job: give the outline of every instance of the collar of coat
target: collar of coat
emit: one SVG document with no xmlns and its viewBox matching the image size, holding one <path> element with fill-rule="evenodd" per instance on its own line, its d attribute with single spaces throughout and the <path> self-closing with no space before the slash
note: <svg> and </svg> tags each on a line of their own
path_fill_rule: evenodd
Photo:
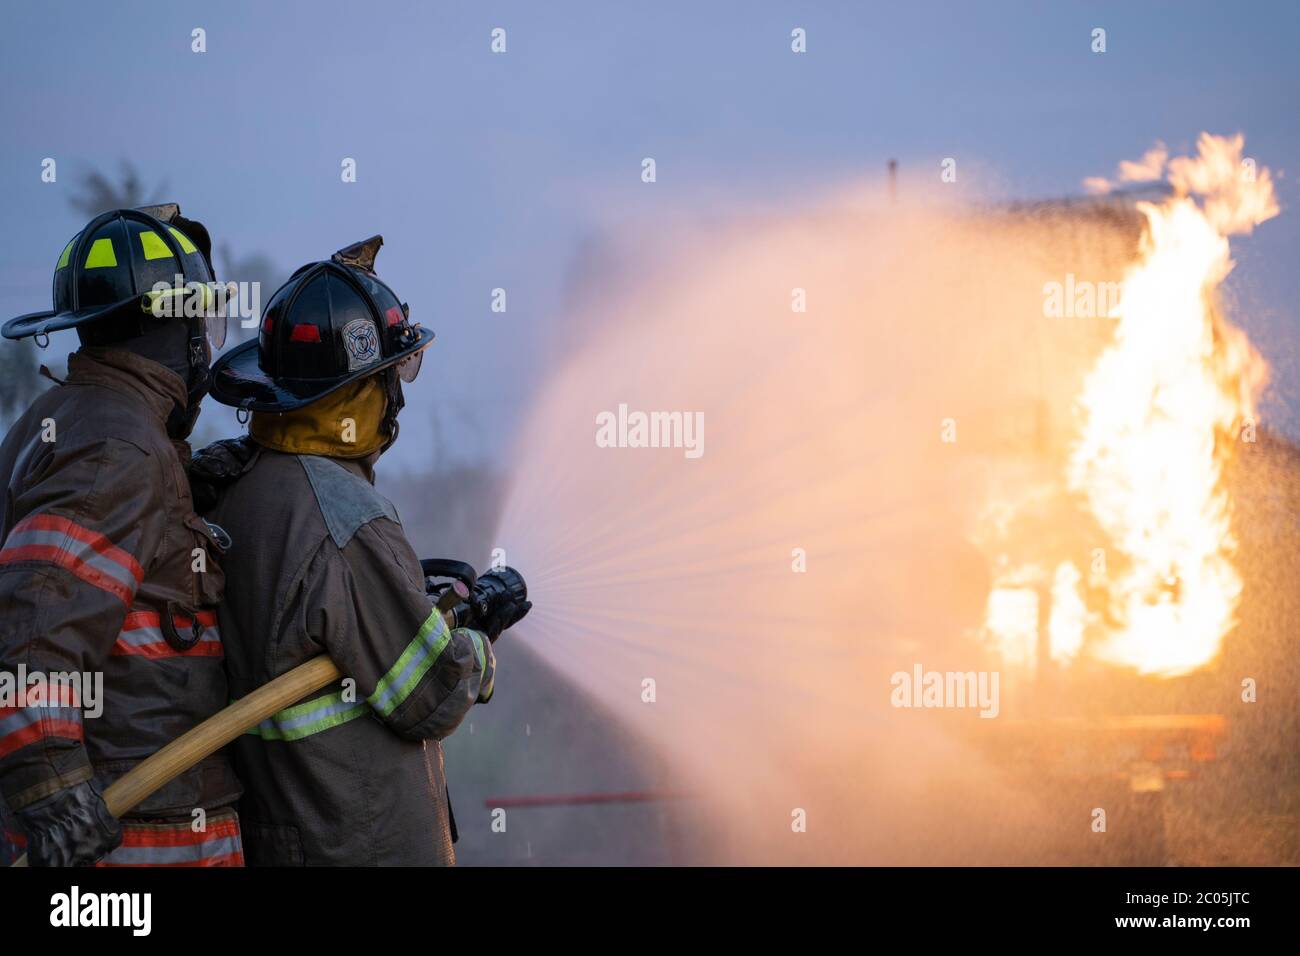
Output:
<svg viewBox="0 0 1300 956">
<path fill-rule="evenodd" d="M 108 348 L 94 347 L 81 349 L 68 356 L 68 382 L 100 385 L 140 399 L 152 410 L 160 421 L 165 424 L 174 407 L 185 407 L 188 400 L 185 384 L 176 373 L 160 364 L 125 350 Z"/>
</svg>

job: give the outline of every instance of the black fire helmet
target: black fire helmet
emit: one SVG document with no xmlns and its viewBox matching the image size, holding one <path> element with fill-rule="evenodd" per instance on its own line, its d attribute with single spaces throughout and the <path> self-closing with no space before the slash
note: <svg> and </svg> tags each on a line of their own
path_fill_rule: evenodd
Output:
<svg viewBox="0 0 1300 956">
<path fill-rule="evenodd" d="M 336 252 L 330 259 L 301 266 L 274 294 L 265 308 L 257 340 L 243 343 L 219 358 L 214 365 L 211 396 L 220 403 L 248 411 L 284 412 L 307 405 L 348 383 L 396 366 L 402 380 L 412 381 L 421 361 L 421 351 L 433 341 L 434 333 L 410 322 L 408 308 L 373 271 L 374 260 L 383 239 L 375 236 Z"/>
<path fill-rule="evenodd" d="M 213 279 L 209 233 L 200 223 L 183 218 L 176 203 L 133 209 L 116 209 L 97 216 L 65 245 L 56 264 L 53 281 L 53 309 L 21 315 L 6 322 L 0 332 L 11 340 L 35 335 L 40 340 L 50 332 L 78 327 L 99 320 L 122 321 L 125 336 L 139 333 L 147 322 L 182 314 L 182 309 L 165 309 L 155 290 L 162 284 L 174 291 L 178 275 L 185 286 L 197 282 L 202 290 L 204 311 L 215 319 L 220 311 L 220 328 L 210 321 L 208 331 L 217 348 L 224 337 L 224 309 L 219 309 L 211 296 L 223 294 Z"/>
</svg>

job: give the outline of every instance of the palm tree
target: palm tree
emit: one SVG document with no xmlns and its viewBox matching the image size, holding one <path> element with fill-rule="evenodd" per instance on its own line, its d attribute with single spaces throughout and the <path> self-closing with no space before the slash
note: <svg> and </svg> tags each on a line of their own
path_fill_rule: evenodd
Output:
<svg viewBox="0 0 1300 956">
<path fill-rule="evenodd" d="M 155 188 L 146 187 L 136 169 L 129 162 L 123 161 L 120 180 L 114 181 L 98 171 L 93 170 L 83 175 L 80 186 L 82 192 L 69 198 L 69 204 L 89 219 L 109 210 L 123 208 L 133 208 L 162 202 L 167 191 L 167 185 L 165 181 Z"/>
</svg>

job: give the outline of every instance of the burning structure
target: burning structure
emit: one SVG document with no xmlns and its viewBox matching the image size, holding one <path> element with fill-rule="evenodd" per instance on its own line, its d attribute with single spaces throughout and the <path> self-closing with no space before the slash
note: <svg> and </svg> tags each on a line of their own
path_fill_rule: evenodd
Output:
<svg viewBox="0 0 1300 956">
<path fill-rule="evenodd" d="M 1086 373 L 1076 388 L 1069 427 L 1048 430 L 1067 441 L 1035 443 L 1027 481 L 998 481 L 976 532 L 995 569 L 982 633 L 1011 670 L 1025 679 L 1024 720 L 1009 722 L 1023 758 L 1027 741 L 1039 772 L 1085 782 L 1119 781 L 1126 833 L 1107 859 L 1161 862 L 1168 859 L 1163 813 L 1165 783 L 1199 775 L 1230 738 L 1225 713 L 1239 714 L 1255 701 L 1257 679 L 1244 670 L 1234 679 L 1223 657 L 1228 634 L 1250 646 L 1263 636 L 1238 627 L 1245 586 L 1244 564 L 1256 564 L 1264 555 L 1241 549 L 1242 523 L 1256 516 L 1239 508 L 1264 478 L 1289 448 L 1261 429 L 1256 405 L 1267 378 L 1267 364 L 1222 310 L 1217 291 L 1230 270 L 1229 239 L 1278 214 L 1270 175 L 1242 157 L 1242 139 L 1202 136 L 1197 157 L 1168 160 L 1169 193 L 1136 201 L 1136 245 L 1117 277 L 1083 282 L 1081 317 L 1103 317 L 1111 328 L 1084 352 Z M 1167 156 L 1159 149 L 1120 169 L 1122 178 L 1155 178 L 1165 171 Z M 1264 669 L 1285 687 L 1292 664 L 1275 658 Z M 1294 501 L 1270 519 L 1293 523 Z M 1116 219 L 1123 234 L 1133 235 L 1132 222 Z M 1255 595 L 1274 606 L 1282 595 Z"/>
<path fill-rule="evenodd" d="M 1045 494 L 1079 501 L 1083 527 L 1059 520 L 1093 541 L 1089 562 L 1049 557 L 1050 549 L 1038 543 L 1039 562 L 1017 563 L 1001 553 L 987 630 L 1011 661 L 1033 659 L 1041 648 L 1018 646 L 1032 627 L 1052 662 L 1067 666 L 1080 654 L 1165 678 L 1188 673 L 1214 660 L 1234 620 L 1243 581 L 1232 560 L 1236 549 L 1224 470 L 1242 445 L 1257 441 L 1256 401 L 1266 379 L 1266 365 L 1242 332 L 1221 315 L 1215 292 L 1231 268 L 1228 238 L 1278 214 L 1268 170 L 1246 179 L 1242 163 L 1242 141 L 1203 136 L 1198 157 L 1173 160 L 1169 169 L 1174 193 L 1164 200 L 1136 203 L 1144 222 L 1136 255 L 1119 280 L 1082 281 L 1082 315 L 1113 320 L 1109 340 L 1091 365 L 1074 402 L 1079 422 L 1063 462 L 1051 461 L 1060 479 Z M 1043 500 L 1037 489 L 1006 489 L 995 505 L 1004 535 L 1019 503 Z M 1044 629 L 1037 626 L 1037 593 L 1050 588 L 1052 608 Z M 1033 600 L 1013 601 L 1014 590 L 1030 579 L 1037 585 Z M 1040 449 L 1053 459 L 1063 449 Z M 1032 612 L 1033 622 L 1016 619 Z"/>
</svg>

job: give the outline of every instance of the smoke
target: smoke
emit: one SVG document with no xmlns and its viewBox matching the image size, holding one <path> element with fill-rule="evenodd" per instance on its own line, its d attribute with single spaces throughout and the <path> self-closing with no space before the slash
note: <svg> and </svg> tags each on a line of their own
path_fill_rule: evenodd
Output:
<svg viewBox="0 0 1300 956">
<path fill-rule="evenodd" d="M 676 226 L 623 261 L 619 281 L 577 298 L 580 339 L 540 392 L 516 450 L 499 540 L 509 561 L 527 574 L 536 609 L 519 629 L 524 642 L 659 750 L 695 814 L 702 861 L 758 863 L 998 863 L 1055 861 L 1059 807 L 999 761 L 990 737 L 1023 714 L 1033 689 L 1020 675 L 1002 674 L 1000 715 L 984 720 L 971 708 L 909 709 L 890 705 L 896 671 L 998 671 L 979 634 L 990 584 L 989 559 L 971 542 L 999 482 L 1060 466 L 1081 380 L 1110 334 L 1106 318 L 1094 316 L 1045 317 L 1045 283 L 1116 282 L 1137 248 L 1138 218 L 1123 199 L 1012 210 L 872 203 L 884 190 L 867 183 L 791 215 L 745 214 L 727 222 Z M 637 412 L 702 416 L 702 455 L 678 447 L 601 447 L 599 422 L 626 422 L 610 434 L 635 446 Z M 665 426 L 659 445 L 684 437 Z"/>
</svg>

